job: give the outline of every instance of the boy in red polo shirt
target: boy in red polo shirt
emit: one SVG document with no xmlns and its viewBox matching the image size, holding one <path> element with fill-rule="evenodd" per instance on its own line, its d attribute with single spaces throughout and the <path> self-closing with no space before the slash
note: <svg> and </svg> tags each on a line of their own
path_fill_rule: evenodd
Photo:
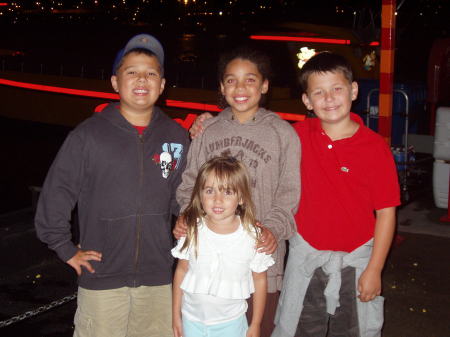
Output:
<svg viewBox="0 0 450 337">
<path fill-rule="evenodd" d="M 383 299 L 381 295 L 381 273 L 393 238 L 395 223 L 395 207 L 400 204 L 399 189 L 396 169 L 389 147 L 383 138 L 366 127 L 358 116 L 350 112 L 352 101 L 356 99 L 358 90 L 357 82 L 353 82 L 351 67 L 343 57 L 326 51 L 312 57 L 301 70 L 300 81 L 304 91 L 302 99 L 307 108 L 318 116 L 296 124 L 295 128 L 301 140 L 302 148 L 301 177 L 302 184 L 301 199 L 296 219 L 298 232 L 290 241 L 290 251 L 275 321 L 277 325 L 271 337 L 326 337 L 371 337 L 380 336 L 383 322 Z"/>
</svg>

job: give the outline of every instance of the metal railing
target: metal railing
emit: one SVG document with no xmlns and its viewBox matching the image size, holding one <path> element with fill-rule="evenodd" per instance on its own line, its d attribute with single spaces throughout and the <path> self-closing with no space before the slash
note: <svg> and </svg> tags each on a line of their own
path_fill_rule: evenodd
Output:
<svg viewBox="0 0 450 337">
<path fill-rule="evenodd" d="M 110 70 L 106 70 L 102 67 L 83 64 L 55 64 L 15 60 L 4 57 L 0 59 L 0 68 L 1 72 L 10 71 L 28 73 L 47 75 L 74 77 L 101 80 L 108 80 L 111 75 Z M 166 78 L 170 86 L 217 90 L 217 82 L 215 77 L 207 76 L 200 72 L 190 72 L 187 74 L 175 67 L 170 71 L 166 71 Z"/>
<path fill-rule="evenodd" d="M 77 297 L 77 292 L 70 295 L 54 301 L 48 304 L 41 306 L 37 308 L 12 317 L 6 320 L 0 321 L 0 328 L 6 327 L 15 323 L 17 323 L 27 319 L 48 311 L 52 309 L 60 306 L 73 300 Z"/>
</svg>

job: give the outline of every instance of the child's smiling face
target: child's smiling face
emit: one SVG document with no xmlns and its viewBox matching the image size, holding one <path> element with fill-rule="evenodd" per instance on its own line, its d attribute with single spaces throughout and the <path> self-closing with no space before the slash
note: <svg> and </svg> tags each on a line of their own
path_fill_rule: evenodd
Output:
<svg viewBox="0 0 450 337">
<path fill-rule="evenodd" d="M 259 107 L 261 95 L 267 93 L 269 84 L 267 79 L 263 79 L 262 73 L 261 75 L 256 64 L 246 59 L 237 58 L 228 63 L 220 85 L 221 91 L 232 110 L 234 115 L 240 122 L 244 122 L 253 117 Z"/>
<path fill-rule="evenodd" d="M 207 218 L 212 224 L 222 226 L 232 225 L 236 218 L 236 210 L 240 202 L 239 197 L 237 192 L 229 188 L 217 179 L 215 174 L 210 173 L 207 178 L 204 186 L 201 191 L 201 203 Z"/>
<path fill-rule="evenodd" d="M 356 82 L 350 82 L 344 75 L 342 71 L 336 71 L 332 72 L 313 73 L 309 76 L 307 92 L 302 95 L 302 99 L 305 105 L 309 110 L 313 110 L 322 123 L 330 124 L 337 123 L 350 118 L 350 113 L 352 101 L 356 99 L 358 91 L 358 87 Z"/>
<path fill-rule="evenodd" d="M 164 88 L 165 80 L 162 76 L 161 71 L 161 66 L 155 56 L 151 56 L 141 53 L 132 52 L 125 56 L 121 65 L 116 75 L 112 76 L 111 80 L 113 88 L 119 93 L 120 99 L 121 109 L 135 113 L 143 111 L 144 112 L 152 111 L 153 106 L 156 102 Z"/>
</svg>

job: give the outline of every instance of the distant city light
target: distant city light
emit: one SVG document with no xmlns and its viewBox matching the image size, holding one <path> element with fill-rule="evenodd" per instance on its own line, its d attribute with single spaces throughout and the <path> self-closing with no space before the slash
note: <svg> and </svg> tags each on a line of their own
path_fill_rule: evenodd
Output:
<svg viewBox="0 0 450 337">
<path fill-rule="evenodd" d="M 7 1 L 1 0 L 0 5 L 2 20 L 6 19 L 13 23 L 37 22 L 36 20 L 49 20 L 53 14 L 54 20 L 72 22 L 70 21 L 91 22 L 101 19 L 108 19 L 114 22 L 148 24 L 148 15 L 154 16 L 159 11 L 163 11 L 166 4 L 172 2 L 176 4 L 170 12 L 170 19 L 185 18 L 193 18 L 195 24 L 196 18 L 217 16 L 228 17 L 235 15 L 251 17 L 259 15 L 261 11 L 269 12 L 275 8 L 279 14 L 289 12 L 289 8 L 297 8 L 296 1 L 275 0 L 260 0 L 252 2 L 248 0 L 225 0 L 221 2 L 202 0 L 144 0 L 133 1 L 121 0 L 108 1 L 92 0 L 73 0 L 69 1 L 55 0 Z M 407 16 L 413 13 L 415 17 L 428 24 L 442 26 L 447 19 L 443 16 L 450 0 L 440 0 L 430 1 L 421 1 L 428 4 L 412 12 L 406 12 Z M 357 18 L 364 16 L 359 6 L 355 7 L 340 4 L 335 6 L 330 3 L 330 9 L 349 24 Z M 346 45 L 352 44 L 350 40 L 325 38 L 321 40 L 308 41 L 304 39 L 298 40 L 302 42 L 341 44 Z M 273 38 L 270 40 L 295 41 L 292 37 L 280 39 Z M 399 15 L 400 6 L 394 14 Z M 101 11 L 102 7 L 106 6 L 107 10 Z M 340 0 L 336 3 L 345 3 Z M 76 13 L 74 16 L 69 13 Z M 189 19 L 186 23 L 190 23 Z"/>
</svg>

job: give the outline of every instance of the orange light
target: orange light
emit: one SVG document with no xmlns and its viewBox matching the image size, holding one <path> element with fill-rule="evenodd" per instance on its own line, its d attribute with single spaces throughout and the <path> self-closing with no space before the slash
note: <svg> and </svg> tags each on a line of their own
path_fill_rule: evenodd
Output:
<svg viewBox="0 0 450 337">
<path fill-rule="evenodd" d="M 173 100 L 166 100 L 166 105 L 172 107 L 185 108 L 195 110 L 210 111 L 219 112 L 222 110 L 216 105 L 201 103 L 188 102 Z"/>
<path fill-rule="evenodd" d="M 371 46 L 378 46 L 381 44 L 377 41 L 374 41 L 369 44 Z"/>
<path fill-rule="evenodd" d="M 321 43 L 333 44 L 344 45 L 349 45 L 351 44 L 350 40 L 342 39 L 321 38 L 307 37 L 282 36 L 255 35 L 251 35 L 249 39 L 259 40 L 282 41 L 304 42 Z"/>
<path fill-rule="evenodd" d="M 190 130 L 189 129 L 195 120 L 197 116 L 197 114 L 193 114 L 189 113 L 190 114 L 187 114 L 185 119 L 183 120 L 179 118 L 175 118 L 174 121 L 175 121 L 181 125 L 184 128 L 188 130 Z"/>
<path fill-rule="evenodd" d="M 292 121 L 303 121 L 306 119 L 306 115 L 302 115 L 298 114 L 288 113 L 276 112 L 282 119 Z"/>
</svg>

